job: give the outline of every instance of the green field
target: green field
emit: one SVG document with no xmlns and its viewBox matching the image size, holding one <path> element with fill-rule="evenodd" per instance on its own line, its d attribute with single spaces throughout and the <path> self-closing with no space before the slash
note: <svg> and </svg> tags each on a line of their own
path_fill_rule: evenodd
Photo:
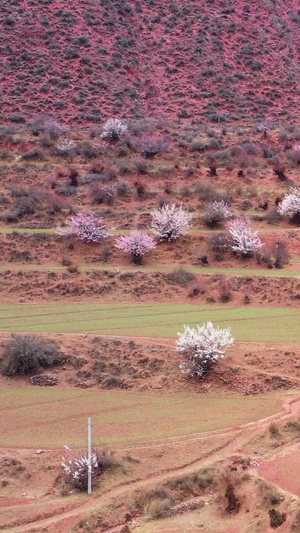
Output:
<svg viewBox="0 0 300 533">
<path fill-rule="evenodd" d="M 183 331 L 183 324 L 197 325 L 209 320 L 223 327 L 231 327 L 234 337 L 240 341 L 295 341 L 299 340 L 300 322 L 300 309 L 283 308 L 238 307 L 223 305 L 213 306 L 209 305 L 157 304 L 95 304 L 34 304 L 0 305 L 0 331 L 11 332 L 17 331 L 38 332 L 66 332 L 155 337 L 176 337 L 178 331 Z"/>
<path fill-rule="evenodd" d="M 230 398 L 211 398 L 172 396 L 164 397 L 146 394 L 117 391 L 91 391 L 47 389 L 20 386 L 3 388 L 0 393 L 0 446 L 61 447 L 65 444 L 72 446 L 81 446 L 86 444 L 87 428 L 87 419 L 90 415 L 93 420 L 93 445 L 119 443 L 133 443 L 174 436 L 185 435 L 226 428 L 235 425 L 239 425 L 260 419 L 280 411 L 281 404 L 277 397 L 268 396 L 263 399 L 254 397 Z"/>
</svg>

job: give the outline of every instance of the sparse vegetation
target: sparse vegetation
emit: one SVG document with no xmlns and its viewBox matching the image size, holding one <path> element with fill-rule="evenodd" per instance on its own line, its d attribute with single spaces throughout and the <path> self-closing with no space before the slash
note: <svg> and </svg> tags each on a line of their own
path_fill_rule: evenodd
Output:
<svg viewBox="0 0 300 533">
<path fill-rule="evenodd" d="M 11 340 L 5 344 L 4 358 L 1 369 L 3 374 L 10 376 L 35 373 L 46 367 L 59 364 L 62 359 L 62 355 L 60 351 L 53 342 L 44 338 L 33 335 L 12 334 Z"/>
</svg>

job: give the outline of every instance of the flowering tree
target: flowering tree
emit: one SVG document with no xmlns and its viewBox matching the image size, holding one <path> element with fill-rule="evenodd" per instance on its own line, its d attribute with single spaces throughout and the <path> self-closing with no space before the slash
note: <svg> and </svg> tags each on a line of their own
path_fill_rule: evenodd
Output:
<svg viewBox="0 0 300 533">
<path fill-rule="evenodd" d="M 176 343 L 176 352 L 183 355 L 185 359 L 180 365 L 181 371 L 191 376 L 196 375 L 200 376 L 209 371 L 211 367 L 220 359 L 225 357 L 225 347 L 232 345 L 235 339 L 231 336 L 231 328 L 221 329 L 215 326 L 210 321 L 200 326 L 198 324 L 197 329 L 189 326 L 184 326 L 184 333 L 178 333 L 179 337 Z"/>
<path fill-rule="evenodd" d="M 228 222 L 227 227 L 232 242 L 229 244 L 233 252 L 239 252 L 245 257 L 250 256 L 260 248 L 264 245 L 258 236 L 257 233 L 252 230 L 249 223 L 247 219 L 243 218 L 238 218 Z"/>
<path fill-rule="evenodd" d="M 56 143 L 56 147 L 59 153 L 64 156 L 67 156 L 71 162 L 75 154 L 75 151 L 76 145 L 74 141 L 70 139 L 61 139 Z"/>
<path fill-rule="evenodd" d="M 56 147 L 61 153 L 67 153 L 69 152 L 76 147 L 76 146 L 75 142 L 69 139 L 62 139 L 57 142 Z"/>
<path fill-rule="evenodd" d="M 89 459 L 86 454 L 82 454 L 77 457 L 72 457 L 71 459 L 67 459 L 63 456 L 61 465 L 65 474 L 66 478 L 74 484 L 77 489 L 85 490 L 87 486 L 88 481 L 89 463 Z M 100 472 L 100 466 L 98 462 L 98 457 L 97 452 L 92 452 L 91 459 L 91 471 L 92 477 L 97 476 Z M 67 447 L 66 447 L 67 451 L 71 450 Z"/>
<path fill-rule="evenodd" d="M 113 140 L 117 140 L 127 132 L 128 127 L 125 121 L 118 119 L 110 119 L 109 118 L 103 127 L 103 131 L 101 135 L 102 140 L 103 139 L 107 138 Z"/>
<path fill-rule="evenodd" d="M 111 232 L 109 230 L 109 226 L 105 222 L 103 218 L 87 212 L 83 212 L 74 215 L 67 219 L 66 224 L 70 229 L 64 229 L 60 228 L 58 233 L 62 235 L 69 235 L 74 236 L 81 240 L 85 242 L 99 243 L 111 236 Z"/>
<path fill-rule="evenodd" d="M 295 144 L 292 148 L 292 149 L 287 152 L 287 155 L 288 157 L 294 164 L 299 165 L 300 163 L 300 144 Z"/>
<path fill-rule="evenodd" d="M 141 264 L 144 254 L 156 248 L 156 243 L 154 237 L 144 232 L 138 231 L 133 231 L 132 233 L 119 237 L 116 242 L 116 248 L 120 251 L 126 254 L 131 254 L 133 262 L 136 264 Z"/>
<path fill-rule="evenodd" d="M 168 153 L 170 150 L 170 142 L 168 138 L 164 136 L 144 134 L 139 137 L 133 140 L 131 143 L 134 148 L 141 151 L 142 155 L 150 159 L 154 157 L 155 155 L 159 154 Z"/>
<path fill-rule="evenodd" d="M 275 120 L 273 117 L 269 117 L 256 126 L 257 131 L 261 132 L 263 133 L 263 137 L 266 138 L 269 133 L 274 127 Z"/>
<path fill-rule="evenodd" d="M 29 123 L 29 127 L 34 135 L 38 135 L 42 133 L 48 133 L 51 139 L 58 139 L 62 135 L 66 134 L 68 131 L 67 127 L 58 123 L 54 118 L 45 114 L 34 117 Z"/>
<path fill-rule="evenodd" d="M 170 241 L 174 240 L 187 233 L 189 228 L 191 227 L 191 223 L 192 215 L 183 209 L 182 206 L 177 207 L 175 203 L 170 205 L 167 204 L 162 207 L 152 212 L 152 221 L 151 228 L 158 236 L 161 241 L 165 240 Z"/>
<path fill-rule="evenodd" d="M 208 204 L 205 210 L 202 215 L 203 220 L 206 226 L 213 228 L 220 226 L 224 221 L 232 217 L 232 212 L 229 207 L 229 206 L 225 201 L 221 200 L 222 201 L 215 201 Z"/>
<path fill-rule="evenodd" d="M 300 224 L 300 187 L 293 187 L 284 197 L 282 201 L 278 206 L 278 210 L 279 214 L 284 215 L 292 215 L 292 222 L 296 224 Z"/>
</svg>

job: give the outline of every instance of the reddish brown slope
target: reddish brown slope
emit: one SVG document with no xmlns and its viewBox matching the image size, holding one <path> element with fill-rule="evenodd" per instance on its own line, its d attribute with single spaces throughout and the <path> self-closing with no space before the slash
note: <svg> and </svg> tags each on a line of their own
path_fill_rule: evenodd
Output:
<svg viewBox="0 0 300 533">
<path fill-rule="evenodd" d="M 88 123 L 100 121 L 109 116 L 159 116 L 205 118 L 211 120 L 246 120 L 275 114 L 283 117 L 298 115 L 300 95 L 297 84 L 299 74 L 300 20 L 298 0 L 253 0 L 249 2 L 226 0 L 148 0 L 139 2 L 134 0 L 104 0 L 98 1 L 75 0 L 67 4 L 59 0 L 3 0 L 0 18 L 0 59 L 3 64 L 1 80 L 0 107 L 5 119 L 22 120 L 41 112 L 51 112 L 69 122 Z"/>
</svg>

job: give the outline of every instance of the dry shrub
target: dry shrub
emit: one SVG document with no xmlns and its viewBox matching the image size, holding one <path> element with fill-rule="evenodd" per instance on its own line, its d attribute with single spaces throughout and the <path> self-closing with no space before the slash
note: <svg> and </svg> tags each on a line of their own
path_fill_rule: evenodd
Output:
<svg viewBox="0 0 300 533">
<path fill-rule="evenodd" d="M 258 494 L 261 499 L 263 504 L 268 507 L 271 505 L 274 506 L 279 505 L 284 499 L 283 495 L 280 493 L 276 486 L 263 480 L 260 479 L 256 481 L 257 486 Z"/>
<path fill-rule="evenodd" d="M 274 267 L 279 269 L 284 267 L 283 266 L 289 263 L 290 256 L 289 251 L 289 246 L 288 242 L 284 239 L 279 239 L 270 242 L 264 245 L 262 249 L 258 251 L 256 256 L 258 264 L 265 263 L 270 268 Z"/>
<path fill-rule="evenodd" d="M 214 260 L 218 261 L 222 261 L 225 257 L 226 253 L 229 249 L 229 241 L 228 237 L 226 233 L 220 232 L 222 233 L 216 233 L 209 236 L 208 240 L 209 246 L 212 252 L 213 252 Z"/>
<path fill-rule="evenodd" d="M 180 499 L 184 496 L 197 495 L 208 488 L 214 485 L 216 481 L 216 475 L 214 469 L 210 468 L 207 468 L 189 475 L 176 478 L 166 482 L 164 485 L 164 487 L 176 492 L 176 498 Z"/>
<path fill-rule="evenodd" d="M 298 509 L 297 509 L 292 522 L 291 525 L 290 531 L 294 533 L 298 533 L 300 530 L 300 510 L 298 506 Z"/>
<path fill-rule="evenodd" d="M 198 196 L 199 200 L 203 201 L 204 202 L 210 202 L 219 199 L 219 195 L 215 189 L 210 182 L 206 182 L 206 181 L 202 182 L 198 181 L 197 183 L 196 181 L 194 188 L 195 188 L 195 192 Z"/>
<path fill-rule="evenodd" d="M 133 501 L 133 505 L 134 509 L 140 512 L 144 512 L 151 511 L 151 502 L 155 502 L 153 505 L 152 511 L 155 512 L 155 507 L 158 511 L 159 507 L 158 502 L 170 501 L 169 495 L 167 491 L 159 487 L 149 491 L 141 491 L 134 494 Z"/>
<path fill-rule="evenodd" d="M 232 298 L 231 287 L 230 280 L 222 280 L 219 285 L 218 289 L 219 293 L 219 298 L 222 303 L 226 303 L 230 301 Z"/>
<path fill-rule="evenodd" d="M 33 335 L 24 335 L 12 334 L 11 340 L 5 345 L 4 360 L 2 364 L 2 373 L 10 376 L 18 374 L 26 374 L 35 373 L 48 366 L 59 364 L 62 358 L 62 354 L 61 353 L 53 342 L 47 339 Z"/>
<path fill-rule="evenodd" d="M 171 272 L 166 275 L 166 281 L 172 284 L 181 285 L 181 286 L 185 286 L 192 281 L 195 281 L 196 278 L 194 274 L 185 270 L 182 268 L 178 268 Z"/>
<path fill-rule="evenodd" d="M 161 499 L 155 498 L 154 498 L 147 503 L 144 508 L 144 512 L 148 518 L 155 520 L 156 519 L 163 518 L 164 514 L 168 510 L 172 507 L 172 500 L 168 498 Z"/>
<path fill-rule="evenodd" d="M 275 423 L 271 423 L 269 427 L 269 432 L 271 437 L 274 438 L 278 438 L 280 436 L 280 432 L 278 427 Z"/>
<path fill-rule="evenodd" d="M 275 529 L 281 526 L 286 520 L 286 513 L 281 513 L 278 511 L 274 509 L 270 509 L 269 512 L 270 522 L 270 526 Z"/>
<path fill-rule="evenodd" d="M 228 501 L 228 504 L 225 510 L 227 513 L 231 513 L 235 512 L 238 513 L 240 508 L 240 502 L 238 497 L 236 496 L 234 488 L 232 484 L 233 483 L 228 483 L 226 488 L 225 495 Z"/>
</svg>

